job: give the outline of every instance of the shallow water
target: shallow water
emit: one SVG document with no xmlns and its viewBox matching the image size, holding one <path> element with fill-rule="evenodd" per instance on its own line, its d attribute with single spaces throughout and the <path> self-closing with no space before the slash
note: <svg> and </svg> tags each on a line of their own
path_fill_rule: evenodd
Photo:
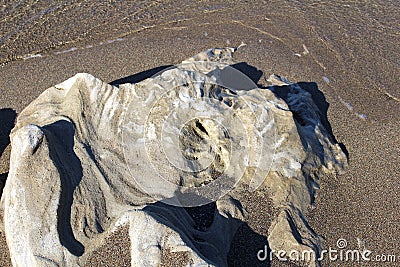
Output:
<svg viewBox="0 0 400 267">
<path fill-rule="evenodd" d="M 34 54 L 67 44 L 83 42 L 104 37 L 115 37 L 125 35 L 145 27 L 151 27 L 159 24 L 190 19 L 202 13 L 210 13 L 224 9 L 224 13 L 236 14 L 238 19 L 242 19 L 240 15 L 240 9 L 252 7 L 244 1 L 203 1 L 199 3 L 172 3 L 166 0 L 160 1 L 84 1 L 37 1 L 27 0 L 25 1 L 3 1 L 0 5 L 0 63 L 22 57 L 28 54 Z M 304 18 L 301 24 L 296 26 L 301 29 L 319 32 L 321 39 L 329 45 L 334 47 L 346 41 L 363 41 L 365 46 L 374 45 L 373 39 L 379 36 L 389 36 L 400 37 L 400 26 L 399 21 L 400 1 L 388 1 L 302 1 L 259 1 L 254 4 L 254 13 L 258 14 L 264 11 L 273 11 L 273 15 L 280 15 L 285 18 L 293 15 Z M 397 64 L 394 60 L 399 54 L 391 49 L 385 49 L 380 56 L 390 63 Z M 380 43 L 383 48 L 391 47 L 392 43 Z M 369 31 L 370 36 L 365 36 L 365 30 Z M 288 20 L 283 24 L 291 24 Z M 108 38 L 102 38 L 105 43 Z"/>
</svg>

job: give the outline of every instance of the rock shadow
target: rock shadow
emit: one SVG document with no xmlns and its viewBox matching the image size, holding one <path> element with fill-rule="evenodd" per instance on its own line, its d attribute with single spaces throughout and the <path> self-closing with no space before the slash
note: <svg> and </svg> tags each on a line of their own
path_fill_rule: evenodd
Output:
<svg viewBox="0 0 400 267">
<path fill-rule="evenodd" d="M 204 240 L 204 237 L 210 236 L 209 230 L 211 230 L 212 238 L 217 234 L 224 234 L 214 232 L 211 229 L 216 226 L 212 224 L 218 222 L 219 226 L 218 229 L 224 229 L 224 225 L 233 225 L 237 224 L 238 228 L 231 243 L 228 251 L 225 265 L 232 266 L 270 266 L 270 260 L 269 256 L 270 252 L 267 237 L 260 234 L 251 229 L 246 222 L 233 218 L 227 218 L 223 216 L 217 211 L 215 202 L 210 203 L 202 206 L 186 208 L 169 205 L 161 202 L 157 202 L 147 206 L 142 210 L 146 212 L 159 222 L 170 227 L 177 232 L 186 243 L 192 246 L 193 250 L 199 252 L 199 256 L 208 262 L 220 263 L 225 260 L 221 254 L 216 254 L 213 248 L 224 244 L 218 244 L 211 242 L 214 240 Z M 191 222 L 186 223 L 189 217 Z M 258 259 L 258 254 L 263 258 Z M 205 245 L 210 242 L 211 246 Z M 261 249 L 262 253 L 258 253 Z M 190 229 L 191 225 L 194 228 Z"/>
<path fill-rule="evenodd" d="M 134 84 L 151 77 L 155 75 L 160 72 L 173 67 L 173 65 L 163 65 L 165 66 L 160 66 L 152 69 L 143 71 L 132 75 L 115 80 L 109 83 L 112 84 L 110 85 L 117 86 L 121 84 L 129 83 Z"/>
<path fill-rule="evenodd" d="M 263 72 L 255 67 L 250 65 L 245 62 L 240 62 L 230 66 L 244 74 L 253 81 L 254 84 L 258 85 L 258 83 L 263 74 Z"/>
<path fill-rule="evenodd" d="M 10 140 L 9 135 L 11 131 L 15 124 L 15 120 L 17 115 L 16 111 L 10 108 L 4 108 L 0 110 L 0 158 L 6 147 L 10 144 Z"/>
<path fill-rule="evenodd" d="M 332 128 L 330 123 L 328 119 L 328 110 L 330 105 L 327 101 L 325 96 L 322 91 L 319 90 L 317 83 L 313 82 L 299 82 L 298 85 L 304 90 L 308 92 L 311 96 L 313 101 L 319 110 L 321 121 L 321 122 L 328 133 L 332 138 L 333 142 L 338 144 L 346 156 L 348 160 L 349 158 L 349 153 L 346 147 L 343 143 L 338 142 L 335 136 L 334 136 Z"/>
<path fill-rule="evenodd" d="M 310 94 L 312 99 L 314 103 L 318 109 L 318 113 L 322 124 L 327 132 L 333 143 L 337 143 L 345 154 L 347 159 L 349 159 L 349 153 L 346 147 L 343 143 L 339 143 L 333 133 L 332 127 L 328 119 L 328 111 L 330 104 L 326 100 L 326 98 L 322 91 L 319 90 L 317 83 L 313 82 L 299 82 L 298 85 L 304 90 Z M 289 108 L 293 113 L 295 119 L 299 124 L 304 126 L 305 122 L 302 118 L 299 112 L 294 111 L 291 107 L 290 102 L 288 99 L 288 94 L 291 90 L 289 86 L 279 86 L 279 90 L 273 90 L 276 95 L 284 100 L 288 104 Z"/>
<path fill-rule="evenodd" d="M 0 159 L 3 155 L 4 151 L 10 143 L 10 139 L 9 135 L 15 124 L 15 120 L 17 115 L 16 111 L 10 108 L 4 108 L 0 110 Z M 8 174 L 8 172 L 3 172 L 5 173 L 0 173 L 0 198 L 1 198 Z M 9 156 L 8 154 L 6 158 L 1 159 L 3 164 L 9 165 Z"/>
<path fill-rule="evenodd" d="M 42 127 L 49 144 L 49 152 L 51 160 L 53 161 L 59 172 L 61 181 L 61 191 L 58 209 L 57 210 L 57 229 L 61 244 L 72 254 L 76 256 L 81 256 L 84 252 L 84 247 L 79 241 L 75 239 L 71 223 L 71 209 L 73 201 L 73 196 L 75 188 L 79 185 L 83 175 L 83 172 L 81 162 L 73 150 L 74 144 L 74 135 L 75 131 L 74 126 L 70 121 L 61 120 Z"/>
<path fill-rule="evenodd" d="M 233 267 L 242 266 L 267 267 L 271 266 L 270 256 L 271 252 L 268 241 L 267 237 L 256 232 L 246 223 L 244 221 L 237 231 L 233 239 L 228 255 L 228 265 Z"/>
<path fill-rule="evenodd" d="M 331 125 L 328 119 L 328 110 L 330 105 L 327 101 L 325 96 L 323 92 L 319 89 L 317 83 L 313 82 L 298 82 L 297 84 L 304 90 L 310 94 L 312 99 L 314 103 L 318 109 L 319 116 L 322 124 L 326 130 L 333 142 L 338 144 L 349 160 L 349 153 L 346 147 L 343 143 L 338 142 L 336 138 L 333 133 Z M 262 86 L 259 82 L 263 74 L 263 72 L 255 67 L 243 62 L 231 65 L 231 66 L 240 71 L 247 76 L 256 84 L 261 88 L 270 89 L 277 86 L 268 87 Z M 289 86 L 279 86 L 279 90 L 272 90 L 276 96 L 284 100 L 288 105 L 290 110 L 292 111 L 297 122 L 302 123 L 301 117 L 297 113 L 292 110 L 287 97 L 290 90 Z"/>
</svg>

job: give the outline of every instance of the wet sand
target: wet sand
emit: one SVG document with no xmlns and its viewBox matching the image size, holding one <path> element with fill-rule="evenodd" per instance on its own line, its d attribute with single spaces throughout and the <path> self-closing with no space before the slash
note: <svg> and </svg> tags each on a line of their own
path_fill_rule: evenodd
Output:
<svg viewBox="0 0 400 267">
<path fill-rule="evenodd" d="M 357 249 L 360 242 L 375 254 L 394 254 L 400 257 L 400 233 L 399 212 L 400 173 L 398 167 L 400 163 L 400 91 L 399 87 L 400 67 L 400 5 L 393 1 L 348 1 L 344 4 L 315 1 L 296 1 L 289 4 L 282 1 L 259 1 L 255 3 L 218 1 L 181 4 L 166 1 L 139 3 L 135 6 L 111 1 L 106 4 L 96 4 L 91 1 L 80 1 L 70 6 L 65 4 L 16 27 L 17 23 L 31 17 L 30 13 L 49 9 L 49 5 L 17 10 L 12 17 L 7 15 L 7 8 L 0 7 L 0 32 L 19 31 L 0 40 L 0 114 L 7 107 L 19 112 L 48 87 L 63 81 L 78 72 L 88 72 L 101 79 L 109 82 L 160 66 L 173 64 L 211 47 L 234 46 L 246 43 L 236 54 L 236 60 L 246 62 L 264 72 L 257 83 L 264 84 L 269 74 L 276 73 L 296 82 L 315 82 L 329 104 L 327 115 L 336 139 L 346 147 L 349 155 L 349 165 L 345 174 L 334 177 L 321 177 L 320 184 L 321 189 L 307 218 L 314 230 L 326 239 L 325 246 L 335 248 L 338 238 L 346 238 L 349 249 Z M 240 230 L 235 240 L 235 254 L 236 259 L 247 258 L 255 267 L 255 256 L 265 238 L 273 212 L 264 198 L 250 200 L 253 205 L 248 215 L 246 226 Z M 4 239 L 0 234 L 0 266 L 10 266 Z M 103 248 L 92 260 L 103 258 L 104 266 L 113 266 L 112 260 L 107 261 L 109 248 Z M 0 162 L 1 174 L 7 173 L 7 160 L 9 148 L 5 149 Z M 354 266 L 352 262 L 332 262 L 323 266 Z M 231 266 L 243 266 L 243 262 L 229 259 Z M 365 266 L 397 265 L 372 262 Z M 288 266 L 275 260 L 270 266 Z M 75 18 L 80 18 L 81 24 L 74 23 Z M 38 56 L 24 60 L 29 54 Z M 122 231 L 120 238 L 126 238 Z"/>
</svg>

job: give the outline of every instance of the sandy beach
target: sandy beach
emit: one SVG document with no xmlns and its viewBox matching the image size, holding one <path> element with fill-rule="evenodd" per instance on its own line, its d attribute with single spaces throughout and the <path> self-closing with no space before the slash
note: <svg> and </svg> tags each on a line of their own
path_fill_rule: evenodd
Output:
<svg viewBox="0 0 400 267">
<path fill-rule="evenodd" d="M 109 1 L 102 3 L 91 1 L 63 2 L 7 1 L 0 6 L 0 180 L 4 181 L 7 175 L 10 150 L 8 135 L 16 115 L 45 90 L 80 72 L 87 72 L 105 81 L 110 82 L 162 66 L 175 64 L 208 48 L 245 45 L 235 53 L 236 61 L 246 63 L 257 68 L 256 83 L 266 85 L 266 78 L 274 73 L 285 77 L 294 82 L 316 82 L 315 98 L 323 98 L 328 103 L 325 107 L 333 135 L 348 153 L 349 165 L 344 174 L 331 177 L 320 177 L 320 187 L 314 205 L 306 216 L 310 226 L 325 239 L 325 246 L 336 248 L 338 239 L 345 239 L 349 249 L 368 248 L 375 255 L 395 255 L 400 262 L 400 222 L 399 198 L 400 186 L 400 91 L 399 87 L 400 65 L 400 4 L 395 1 L 282 1 L 188 1 L 183 4 L 169 1 L 145 1 L 137 2 Z M 263 248 L 271 219 L 275 214 L 268 204 L 270 199 L 251 197 L 241 200 L 251 204 L 246 216 L 246 222 L 235 238 L 228 261 L 231 266 L 293 266 L 279 261 L 261 262 L 256 259 L 257 251 Z M 129 266 L 129 242 L 123 228 L 91 258 L 86 266 Z M 0 267 L 11 266 L 4 234 L 0 232 Z M 164 266 L 179 266 L 185 257 L 170 256 L 166 253 Z M 397 262 L 358 262 L 362 266 L 398 266 Z M 355 266 L 355 262 L 323 262 L 323 266 Z"/>
</svg>

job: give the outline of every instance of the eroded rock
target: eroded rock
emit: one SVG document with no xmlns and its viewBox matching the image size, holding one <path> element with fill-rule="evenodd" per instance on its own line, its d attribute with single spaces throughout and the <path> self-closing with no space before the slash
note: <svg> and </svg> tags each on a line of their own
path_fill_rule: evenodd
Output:
<svg viewBox="0 0 400 267">
<path fill-rule="evenodd" d="M 121 225 L 129 225 L 132 266 L 157 266 L 161 261 L 163 249 L 184 253 L 190 266 L 225 266 L 231 241 L 243 217 L 244 208 L 237 200 L 241 194 L 269 194 L 275 207 L 281 210 L 270 229 L 268 239 L 271 249 L 288 251 L 311 249 L 317 253 L 321 246 L 320 237 L 309 228 L 303 214 L 311 204 L 321 175 L 340 171 L 346 163 L 345 155 L 323 126 L 319 113 L 308 92 L 278 76 L 272 76 L 270 81 L 277 86 L 261 89 L 242 74 L 231 67 L 234 48 L 209 50 L 139 83 L 112 86 L 88 74 L 78 74 L 64 82 L 46 90 L 21 113 L 11 135 L 12 150 L 9 175 L 2 197 L 2 206 L 6 236 L 14 266 L 84 266 L 87 256 L 102 244 L 115 228 Z M 210 226 L 203 230 L 196 229 L 194 222 L 182 206 L 197 206 L 216 201 L 216 211 Z M 233 77 L 245 82 L 236 83 L 228 78 Z"/>
</svg>

